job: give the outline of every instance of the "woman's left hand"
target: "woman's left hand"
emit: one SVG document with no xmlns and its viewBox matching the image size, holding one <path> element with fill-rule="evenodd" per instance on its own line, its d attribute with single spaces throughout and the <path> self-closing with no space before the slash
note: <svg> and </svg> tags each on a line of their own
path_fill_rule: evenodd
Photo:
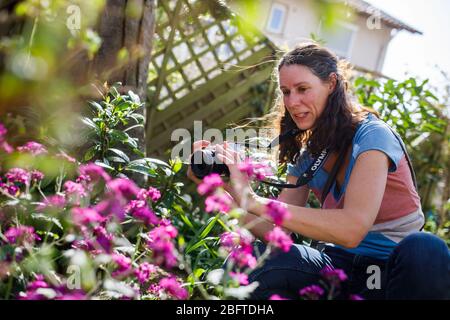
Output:
<svg viewBox="0 0 450 320">
<path fill-rule="evenodd" d="M 253 194 L 253 191 L 251 187 L 249 182 L 249 178 L 246 173 L 241 172 L 239 169 L 239 164 L 244 160 L 240 158 L 240 154 L 231 148 L 229 146 L 227 142 L 215 146 L 215 151 L 218 159 L 228 166 L 230 173 L 230 182 L 225 184 L 224 188 L 234 199 L 238 205 L 243 206 L 243 200 L 247 198 Z"/>
</svg>

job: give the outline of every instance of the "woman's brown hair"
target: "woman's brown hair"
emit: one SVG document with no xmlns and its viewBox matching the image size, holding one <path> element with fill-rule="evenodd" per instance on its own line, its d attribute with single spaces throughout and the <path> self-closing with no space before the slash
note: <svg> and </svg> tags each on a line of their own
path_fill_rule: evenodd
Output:
<svg viewBox="0 0 450 320">
<path fill-rule="evenodd" d="M 308 67 L 312 73 L 325 82 L 329 82 L 332 74 L 336 75 L 336 84 L 334 90 L 328 97 L 325 108 L 315 124 L 314 129 L 301 131 L 298 135 L 280 143 L 279 161 L 283 163 L 288 162 L 294 163 L 303 147 L 314 157 L 317 157 L 323 149 L 327 148 L 331 152 L 340 152 L 348 147 L 352 140 L 358 124 L 371 110 L 364 108 L 357 108 L 352 104 L 348 90 L 347 74 L 349 70 L 348 63 L 339 60 L 336 55 L 329 50 L 315 43 L 300 44 L 282 57 L 278 65 L 278 73 L 283 66 L 300 65 Z M 272 120 L 272 127 L 278 132 L 285 132 L 291 129 L 297 128 L 295 123 L 289 113 L 284 106 L 282 97 L 279 96 L 271 117 L 266 117 Z"/>
</svg>

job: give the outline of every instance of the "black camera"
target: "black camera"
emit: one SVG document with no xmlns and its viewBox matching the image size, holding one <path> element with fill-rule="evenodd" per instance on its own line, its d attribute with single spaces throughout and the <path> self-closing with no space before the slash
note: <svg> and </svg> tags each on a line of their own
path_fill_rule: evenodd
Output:
<svg viewBox="0 0 450 320">
<path fill-rule="evenodd" d="M 216 158 L 215 150 L 210 148 L 205 149 L 196 151 L 191 155 L 191 167 L 192 171 L 197 178 L 202 179 L 206 176 L 212 173 L 216 173 L 222 175 L 229 176 L 230 173 L 228 167 L 223 163 Z"/>
</svg>

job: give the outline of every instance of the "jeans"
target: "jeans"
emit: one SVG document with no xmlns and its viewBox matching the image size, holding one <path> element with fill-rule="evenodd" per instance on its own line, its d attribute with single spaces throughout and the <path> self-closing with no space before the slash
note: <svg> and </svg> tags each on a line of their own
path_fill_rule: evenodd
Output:
<svg viewBox="0 0 450 320">
<path fill-rule="evenodd" d="M 323 281 L 320 271 L 326 266 L 336 269 L 343 269 L 349 279 L 340 283 L 338 294 L 333 295 L 333 299 L 348 299 L 350 294 L 356 294 L 366 299 L 450 299 L 450 252 L 443 240 L 433 235 L 421 231 L 410 235 L 401 241 L 385 261 L 351 253 L 339 248 L 327 246 L 320 251 L 304 245 L 293 245 L 288 253 L 278 252 L 273 254 L 264 262 L 263 266 L 253 271 L 249 276 L 249 282 L 258 281 L 259 285 L 252 294 L 250 299 L 268 299 L 271 295 L 276 294 L 289 299 L 298 299 L 300 289 Z M 256 249 L 260 252 L 264 251 L 265 247 L 264 243 L 258 243 Z M 327 298 L 325 293 L 321 298 Z M 375 278 L 378 271 L 378 280 Z"/>
</svg>

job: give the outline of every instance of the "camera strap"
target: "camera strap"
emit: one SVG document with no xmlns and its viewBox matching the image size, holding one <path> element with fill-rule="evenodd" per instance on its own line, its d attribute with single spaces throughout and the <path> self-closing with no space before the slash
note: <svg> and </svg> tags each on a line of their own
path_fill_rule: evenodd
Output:
<svg viewBox="0 0 450 320">
<path fill-rule="evenodd" d="M 297 188 L 301 186 L 305 185 L 310 182 L 321 168 L 322 168 L 328 157 L 329 153 L 328 149 L 324 149 L 319 155 L 311 164 L 307 170 L 298 178 L 296 184 L 284 183 L 278 183 L 266 181 L 260 181 L 263 183 L 274 187 L 281 188 Z M 297 128 L 294 128 L 280 135 L 269 144 L 268 148 L 272 148 L 283 142 L 289 138 L 297 135 L 301 130 Z"/>
</svg>

